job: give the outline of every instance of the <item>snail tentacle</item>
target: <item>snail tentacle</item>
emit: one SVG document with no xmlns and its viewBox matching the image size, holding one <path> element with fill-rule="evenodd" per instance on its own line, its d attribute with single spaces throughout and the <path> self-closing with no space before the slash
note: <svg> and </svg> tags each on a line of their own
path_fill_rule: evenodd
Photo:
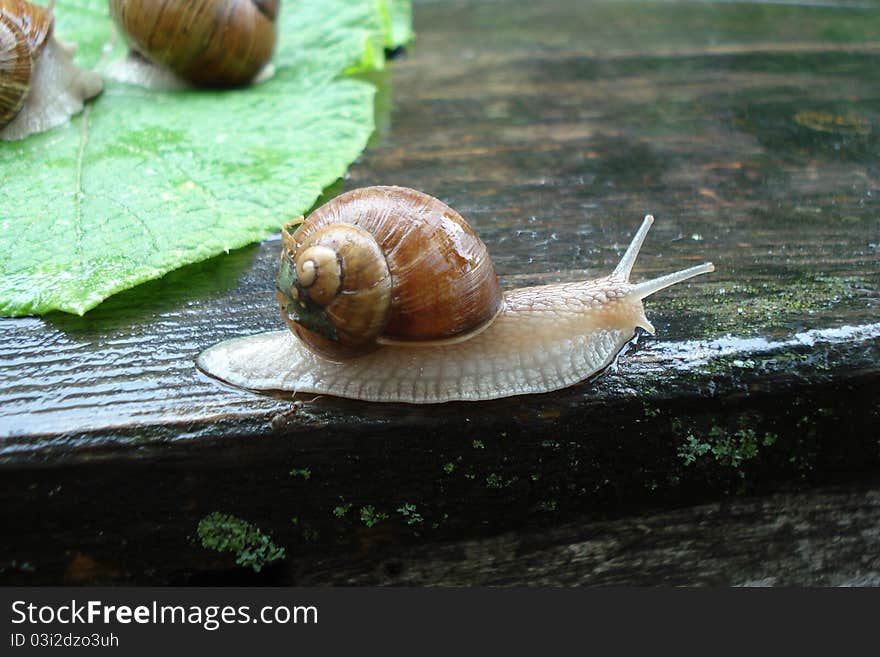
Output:
<svg viewBox="0 0 880 657">
<path fill-rule="evenodd" d="M 694 277 L 702 274 L 714 272 L 716 267 L 711 263 L 705 263 L 639 283 L 633 286 L 632 293 L 639 298 L 643 299 L 661 290 Z"/>
<path fill-rule="evenodd" d="M 648 233 L 654 221 L 654 217 L 649 214 L 644 217 L 643 222 L 631 241 L 629 246 L 611 275 L 623 281 L 628 281 L 633 267 Z"/>
</svg>

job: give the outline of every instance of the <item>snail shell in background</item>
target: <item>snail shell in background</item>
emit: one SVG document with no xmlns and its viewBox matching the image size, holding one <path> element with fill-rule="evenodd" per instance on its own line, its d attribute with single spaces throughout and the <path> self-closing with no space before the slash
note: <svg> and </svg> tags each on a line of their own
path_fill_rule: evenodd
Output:
<svg viewBox="0 0 880 657">
<path fill-rule="evenodd" d="M 0 82 L 0 127 L 4 127 L 17 115 L 24 103 L 29 91 L 34 59 L 38 58 L 51 31 L 52 23 L 51 12 L 43 7 L 28 3 L 10 0 L 0 0 Z"/>
<path fill-rule="evenodd" d="M 111 17 L 126 37 L 132 50 L 147 60 L 174 73 L 194 85 L 206 87 L 236 87 L 250 83 L 270 60 L 276 41 L 276 21 L 280 0 L 110 0 Z M 115 77 L 126 78 L 126 72 L 114 72 Z"/>
<path fill-rule="evenodd" d="M 322 302 L 333 297 L 332 291 L 347 296 L 346 263 L 340 263 L 345 248 L 334 253 L 332 243 L 311 246 L 315 235 L 352 226 L 392 238 L 379 240 L 378 259 L 384 258 L 389 270 L 392 317 L 408 314 L 393 308 L 405 303 L 407 277 L 424 262 L 437 258 L 436 245 L 450 241 L 456 246 L 439 260 L 456 260 L 456 254 L 477 254 L 486 249 L 470 229 L 463 230 L 457 215 L 440 202 L 416 191 L 390 187 L 373 187 L 347 193 L 315 211 L 299 230 L 285 238 L 277 288 L 284 318 L 305 342 L 284 331 L 233 339 L 211 347 L 199 356 L 197 363 L 207 373 L 234 385 L 255 390 L 278 390 L 332 395 L 374 401 L 436 403 L 457 400 L 473 401 L 556 390 L 589 378 L 610 365 L 638 327 L 655 332 L 644 313 L 643 298 L 672 285 L 715 269 L 710 262 L 638 284 L 629 283 L 630 272 L 654 218 L 647 216 L 613 273 L 600 279 L 514 289 L 503 294 L 499 307 L 488 293 L 488 304 L 470 325 L 457 322 L 458 302 L 464 300 L 465 315 L 471 315 L 471 298 L 446 297 L 448 305 L 429 303 L 433 295 L 442 296 L 449 279 L 444 275 L 432 282 L 419 271 L 419 303 L 441 311 L 438 327 L 455 326 L 417 335 L 389 334 L 390 319 L 375 340 L 356 348 L 343 343 L 341 356 L 330 345 L 349 339 L 342 333 L 362 324 L 373 328 L 382 321 L 353 319 L 348 323 Z M 402 269 L 389 264 L 410 231 L 433 236 L 438 230 L 448 235 L 428 242 Z M 297 264 L 303 273 L 290 271 L 297 258 L 316 248 L 322 249 Z M 319 335 L 316 349 L 309 333 Z M 310 225 L 317 214 L 318 228 Z M 392 248 L 381 251 L 385 241 Z M 320 286 L 313 293 L 308 284 Z M 494 270 L 486 279 L 494 282 Z M 418 323 L 430 327 L 432 320 Z"/>
<path fill-rule="evenodd" d="M 72 61 L 74 47 L 60 43 L 53 36 L 54 19 L 51 5 L 47 8 L 22 0 L 0 0 L 0 139 L 13 140 L 60 125 L 82 109 L 84 101 L 98 94 L 102 87 L 101 78 L 95 73 L 77 68 Z"/>
</svg>

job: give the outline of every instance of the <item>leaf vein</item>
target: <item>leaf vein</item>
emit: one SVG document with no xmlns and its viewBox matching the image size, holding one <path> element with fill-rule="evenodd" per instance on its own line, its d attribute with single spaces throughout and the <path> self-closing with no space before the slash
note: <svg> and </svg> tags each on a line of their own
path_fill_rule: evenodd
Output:
<svg viewBox="0 0 880 657">
<path fill-rule="evenodd" d="M 74 201 L 75 211 L 74 226 L 75 224 L 76 238 L 74 252 L 80 259 L 81 264 L 83 229 L 83 209 L 82 205 L 83 195 L 83 188 L 82 184 L 83 172 L 83 161 L 86 144 L 88 140 L 88 122 L 91 106 L 89 105 L 83 110 L 80 125 L 80 137 L 76 163 L 75 186 L 75 196 Z"/>
</svg>

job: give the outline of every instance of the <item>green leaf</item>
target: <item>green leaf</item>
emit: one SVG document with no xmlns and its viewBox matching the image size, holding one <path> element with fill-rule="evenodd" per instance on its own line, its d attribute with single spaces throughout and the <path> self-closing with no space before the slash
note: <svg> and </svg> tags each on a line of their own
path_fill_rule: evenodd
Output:
<svg viewBox="0 0 880 657">
<path fill-rule="evenodd" d="M 116 292 L 161 276 L 171 270 L 266 238 L 286 220 L 301 215 L 362 151 L 373 129 L 373 85 L 341 75 L 383 66 L 383 45 L 399 44 L 411 35 L 399 27 L 404 4 L 398 0 L 320 0 L 282 3 L 274 76 L 257 85 L 241 90 L 156 92 L 105 80 L 105 91 L 69 124 L 18 142 L 0 142 L 0 315 L 41 314 L 55 309 L 81 314 Z M 105 0 L 58 0 L 56 34 L 64 40 L 77 39 L 79 65 L 101 69 L 126 50 L 111 26 Z"/>
<path fill-rule="evenodd" d="M 389 0 L 390 22 L 388 30 L 389 39 L 386 46 L 390 49 L 401 47 L 410 41 L 414 35 L 412 28 L 412 16 L 410 0 Z"/>
</svg>

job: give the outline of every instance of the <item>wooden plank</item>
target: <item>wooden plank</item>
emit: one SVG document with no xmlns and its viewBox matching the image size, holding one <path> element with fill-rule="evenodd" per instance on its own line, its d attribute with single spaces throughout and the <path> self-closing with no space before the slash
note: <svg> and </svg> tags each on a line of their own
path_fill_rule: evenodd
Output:
<svg viewBox="0 0 880 657">
<path fill-rule="evenodd" d="M 108 567 L 89 581 L 175 582 L 230 565 L 191 541 L 199 521 L 212 511 L 232 512 L 270 532 L 296 557 L 334 550 L 351 556 L 361 544 L 451 541 L 536 521 L 557 524 L 589 512 L 608 517 L 662 502 L 691 503 L 719 494 L 768 492 L 783 482 L 819 483 L 870 476 L 880 464 L 875 441 L 880 421 L 880 258 L 880 171 L 880 17 L 858 8 L 619 3 L 505 2 L 420 3 L 415 11 L 418 40 L 378 77 L 378 132 L 366 154 L 327 196 L 368 184 L 405 184 L 436 195 L 460 211 L 487 244 L 506 287 L 597 276 L 610 271 L 646 211 L 658 218 L 636 268 L 636 280 L 709 259 L 719 271 L 651 299 L 646 306 L 659 335 L 643 338 L 601 379 L 548 395 L 440 407 L 380 406 L 326 398 L 291 401 L 224 387 L 195 370 L 194 356 L 220 339 L 282 327 L 272 293 L 277 239 L 181 270 L 112 298 L 82 318 L 65 315 L 0 320 L 0 461 L 6 482 L 0 562 L 8 581 L 59 582 L 78 553 Z M 133 549 L 129 541 L 148 541 L 161 527 L 167 531 L 155 548 Z M 31 517 L 53 522 L 51 547 Z M 370 528 L 361 516 L 366 507 L 386 517 Z M 406 505 L 414 505 L 423 521 L 409 524 Z"/>
<path fill-rule="evenodd" d="M 295 582 L 300 585 L 378 585 L 509 586 L 523 583 L 550 586 L 880 586 L 880 490 L 876 486 L 838 487 L 713 503 L 684 509 L 662 510 L 612 521 L 567 523 L 535 531 L 508 532 L 495 537 L 398 550 L 391 549 L 350 559 L 319 559 L 300 570 L 308 573 Z"/>
</svg>

